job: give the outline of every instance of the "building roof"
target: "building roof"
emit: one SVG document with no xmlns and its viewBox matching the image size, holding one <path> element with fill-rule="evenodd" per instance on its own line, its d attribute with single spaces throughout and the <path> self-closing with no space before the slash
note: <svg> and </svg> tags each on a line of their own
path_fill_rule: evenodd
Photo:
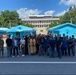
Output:
<svg viewBox="0 0 76 75">
<path fill-rule="evenodd" d="M 49 30 L 53 30 L 61 28 L 66 26 L 70 26 L 76 28 L 76 24 L 68 23 L 63 23 L 65 24 L 61 24 L 51 28 L 49 28 Z"/>
<path fill-rule="evenodd" d="M 29 15 L 29 18 L 32 19 L 37 19 L 40 18 L 38 19 L 43 18 L 51 18 L 51 16 L 49 15 Z"/>
<path fill-rule="evenodd" d="M 54 20 L 58 21 L 61 19 L 59 18 L 35 18 L 37 19 L 33 18 L 28 18 L 30 19 L 22 19 L 22 21 L 56 21 Z"/>
<path fill-rule="evenodd" d="M 17 32 L 30 31 L 36 31 L 34 29 L 26 26 L 21 25 L 17 25 L 19 26 L 12 27 L 6 32 Z"/>
<path fill-rule="evenodd" d="M 49 15 L 29 15 L 29 17 L 52 17 Z"/>
<path fill-rule="evenodd" d="M 0 31 L 7 31 L 9 29 L 7 28 L 0 27 Z"/>
</svg>

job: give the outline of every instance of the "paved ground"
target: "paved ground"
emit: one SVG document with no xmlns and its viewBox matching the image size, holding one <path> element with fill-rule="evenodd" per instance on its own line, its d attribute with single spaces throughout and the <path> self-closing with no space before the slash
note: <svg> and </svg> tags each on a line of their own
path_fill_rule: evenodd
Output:
<svg viewBox="0 0 76 75">
<path fill-rule="evenodd" d="M 11 74 L 9 75 L 13 74 L 12 75 L 16 74 L 21 75 L 25 74 L 26 75 L 26 74 L 30 75 L 28 74 L 33 75 L 37 75 L 35 74 L 40 75 L 42 74 L 43 75 L 48 75 L 46 74 L 50 75 L 48 74 L 55 75 L 60 75 L 58 74 L 63 75 L 63 74 L 66 75 L 66 74 L 71 75 L 76 74 L 76 65 L 74 64 L 0 64 L 0 74 L 8 74 L 6 75 Z"/>
<path fill-rule="evenodd" d="M 59 57 L 51 58 L 50 57 L 45 55 L 46 56 L 40 56 L 36 55 L 32 56 L 33 55 L 27 55 L 23 57 L 22 56 L 16 57 L 12 58 L 14 57 L 11 57 L 7 58 L 7 50 L 8 49 L 4 48 L 4 54 L 5 58 L 1 58 L 0 61 L 34 61 L 47 62 L 45 61 L 50 62 L 76 62 L 76 56 L 72 57 L 74 56 L 66 56 L 62 57 L 62 59 L 57 58 Z"/>
<path fill-rule="evenodd" d="M 76 60 L 76 56 L 74 57 L 70 56 L 69 58 L 69 56 L 65 57 L 62 57 L 62 59 L 56 58 L 58 57 L 54 58 L 50 58 L 47 56 L 40 56 L 40 57 L 37 55 L 34 56 L 28 55 L 24 57 L 20 56 L 21 57 L 16 57 L 12 58 L 14 57 L 7 58 L 6 55 L 6 51 L 7 51 L 5 48 L 5 58 L 1 58 L 0 61 L 0 74 L 8 74 L 6 75 L 10 74 L 14 75 L 15 74 L 21 75 L 24 74 L 24 75 L 28 74 L 29 75 L 29 74 L 36 75 L 37 74 L 38 75 L 42 74 L 45 75 L 49 74 L 54 75 L 52 74 L 56 75 L 60 75 L 58 74 L 62 75 L 65 74 L 63 75 L 68 74 L 69 75 L 70 74 L 71 75 L 76 74 L 76 62 L 75 64 Z M 67 62 L 69 63 L 64 63 Z"/>
</svg>

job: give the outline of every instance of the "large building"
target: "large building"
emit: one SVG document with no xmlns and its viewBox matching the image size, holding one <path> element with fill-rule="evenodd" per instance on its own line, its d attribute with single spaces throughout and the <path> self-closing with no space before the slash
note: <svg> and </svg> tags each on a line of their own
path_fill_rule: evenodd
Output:
<svg viewBox="0 0 76 75">
<path fill-rule="evenodd" d="M 58 24 L 59 18 L 54 17 L 45 15 L 30 15 L 28 19 L 22 19 L 23 22 L 28 23 L 33 25 L 36 30 L 37 34 L 41 33 L 42 34 L 47 34 L 47 29 L 50 23 L 52 23 L 56 21 Z"/>
</svg>

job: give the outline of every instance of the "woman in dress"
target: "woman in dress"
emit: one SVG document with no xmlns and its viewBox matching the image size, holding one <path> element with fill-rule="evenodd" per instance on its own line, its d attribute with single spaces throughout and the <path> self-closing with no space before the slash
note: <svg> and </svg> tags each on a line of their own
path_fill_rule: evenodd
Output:
<svg viewBox="0 0 76 75">
<path fill-rule="evenodd" d="M 29 41 L 30 47 L 30 51 L 31 55 L 34 55 L 36 52 L 36 41 L 35 37 L 32 36 L 32 38 L 31 36 Z"/>
</svg>

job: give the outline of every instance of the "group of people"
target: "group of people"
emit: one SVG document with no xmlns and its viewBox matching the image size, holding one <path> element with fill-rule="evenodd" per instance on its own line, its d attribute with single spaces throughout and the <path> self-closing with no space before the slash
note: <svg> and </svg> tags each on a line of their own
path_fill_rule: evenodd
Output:
<svg viewBox="0 0 76 75">
<path fill-rule="evenodd" d="M 14 35 L 11 39 L 9 34 L 6 40 L 7 50 L 7 57 L 15 57 L 15 56 L 19 57 L 21 54 L 21 56 L 32 55 L 37 55 L 41 56 L 42 55 L 46 55 L 50 57 L 54 57 L 52 58 L 57 57 L 59 57 L 61 60 L 62 56 L 75 56 L 76 43 L 76 39 L 75 39 L 73 34 L 72 36 L 68 38 L 69 37 L 64 35 L 66 34 L 63 34 L 62 38 L 60 34 L 58 34 L 54 36 L 53 35 L 53 34 L 42 35 L 40 34 L 38 35 L 31 35 L 27 36 L 27 35 L 22 36 L 22 38 L 18 37 L 20 36 L 18 34 L 15 38 Z M 4 47 L 3 49 L 4 42 L 1 38 L 0 36 L 0 57 L 4 57 Z"/>
</svg>

